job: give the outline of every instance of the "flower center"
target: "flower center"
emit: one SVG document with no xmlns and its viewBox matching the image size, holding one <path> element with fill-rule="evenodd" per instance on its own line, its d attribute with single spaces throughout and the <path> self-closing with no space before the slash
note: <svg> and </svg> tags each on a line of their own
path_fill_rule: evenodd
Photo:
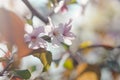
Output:
<svg viewBox="0 0 120 80">
<path fill-rule="evenodd" d="M 59 32 L 55 31 L 53 33 L 54 36 L 58 36 L 59 34 Z"/>
<path fill-rule="evenodd" d="M 35 36 L 31 36 L 31 39 L 34 43 L 37 37 Z"/>
</svg>

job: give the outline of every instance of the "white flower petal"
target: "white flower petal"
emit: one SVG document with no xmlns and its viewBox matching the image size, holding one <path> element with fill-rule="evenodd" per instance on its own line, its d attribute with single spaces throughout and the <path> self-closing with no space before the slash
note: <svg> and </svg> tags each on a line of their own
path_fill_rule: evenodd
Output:
<svg viewBox="0 0 120 80">
<path fill-rule="evenodd" d="M 39 44 L 36 40 L 36 42 L 31 42 L 29 46 L 31 49 L 38 49 L 39 48 Z"/>
<path fill-rule="evenodd" d="M 58 26 L 59 27 L 55 29 L 58 29 L 56 30 L 60 32 L 59 33 L 63 34 L 64 30 L 64 26 L 61 22 Z"/>
<path fill-rule="evenodd" d="M 27 24 L 25 24 L 25 32 L 28 34 L 32 33 L 33 29 L 31 25 Z"/>
<path fill-rule="evenodd" d="M 66 38 L 64 39 L 64 43 L 68 44 L 66 45 L 71 45 L 72 43 L 72 41 L 70 39 Z"/>
<path fill-rule="evenodd" d="M 66 33 L 70 31 L 72 26 L 72 25 L 68 26 L 65 26 L 64 31 L 64 33 Z"/>
<path fill-rule="evenodd" d="M 39 28 L 34 28 L 34 29 L 31 35 L 37 36 L 41 33 L 44 33 L 44 28 L 42 27 L 37 27 Z"/>
<path fill-rule="evenodd" d="M 56 37 L 53 37 L 52 41 L 51 41 L 54 47 L 55 46 L 59 46 L 60 44 L 60 43 Z"/>
<path fill-rule="evenodd" d="M 70 39 L 75 39 L 75 35 L 71 32 L 68 33 L 67 34 L 66 32 L 65 37 L 68 37 Z"/>
<path fill-rule="evenodd" d="M 39 47 L 44 48 L 46 48 L 47 44 L 45 40 L 41 38 L 40 38 L 37 40 L 39 44 Z"/>
<path fill-rule="evenodd" d="M 64 40 L 62 35 L 58 35 L 60 36 L 55 36 L 59 42 L 63 42 Z"/>
<path fill-rule="evenodd" d="M 31 40 L 31 36 L 27 34 L 26 33 L 24 37 L 25 41 L 26 42 L 30 42 Z"/>
</svg>

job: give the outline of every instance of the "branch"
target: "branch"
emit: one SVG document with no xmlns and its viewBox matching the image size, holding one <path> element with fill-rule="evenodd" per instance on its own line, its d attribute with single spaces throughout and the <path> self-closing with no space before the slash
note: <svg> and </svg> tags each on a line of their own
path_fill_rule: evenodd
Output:
<svg viewBox="0 0 120 80">
<path fill-rule="evenodd" d="M 101 48 L 99 47 L 111 50 L 115 48 L 120 48 L 119 46 L 117 47 L 106 45 L 90 45 L 92 46 L 88 46 L 83 48 L 80 48 L 76 51 L 82 51 L 89 48 Z"/>
<path fill-rule="evenodd" d="M 107 45 L 99 44 L 101 45 L 91 45 L 83 48 L 79 48 L 76 52 L 76 54 L 73 56 L 72 54 L 73 59 L 77 61 L 79 64 L 81 60 L 81 62 L 84 61 L 82 57 L 80 57 L 80 53 L 77 52 L 80 52 L 90 48 L 92 49 L 93 48 L 103 48 L 107 50 L 112 50 L 116 48 L 120 48 L 120 46 L 115 46 L 117 47 L 113 46 Z M 119 55 L 118 53 L 117 57 Z"/>
<path fill-rule="evenodd" d="M 7 71 L 9 67 L 10 67 L 13 62 L 10 61 L 4 69 L 0 74 L 0 76 L 3 76 L 5 71 Z"/>
<path fill-rule="evenodd" d="M 22 0 L 27 6 L 30 10 L 31 10 L 32 14 L 36 16 L 46 24 L 49 22 L 48 19 L 43 16 L 36 10 L 32 7 L 28 0 Z"/>
</svg>

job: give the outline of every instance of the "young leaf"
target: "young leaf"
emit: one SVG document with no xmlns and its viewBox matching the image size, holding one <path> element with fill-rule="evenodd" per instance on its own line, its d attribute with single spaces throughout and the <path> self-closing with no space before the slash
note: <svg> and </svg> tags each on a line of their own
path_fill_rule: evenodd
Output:
<svg viewBox="0 0 120 80">
<path fill-rule="evenodd" d="M 31 72 L 30 74 L 29 70 L 15 70 L 14 72 L 15 76 L 17 76 L 23 79 L 29 79 L 31 76 Z"/>
<path fill-rule="evenodd" d="M 66 43 L 61 43 L 65 50 L 69 50 L 69 45 L 65 44 Z"/>
<path fill-rule="evenodd" d="M 31 19 L 27 19 L 27 23 L 31 25 L 33 25 L 33 23 Z"/>
<path fill-rule="evenodd" d="M 42 37 L 43 39 L 49 42 L 51 42 L 51 38 L 50 37 L 45 35 L 45 36 Z"/>
<path fill-rule="evenodd" d="M 71 3 L 76 3 L 78 1 L 74 0 L 71 0 Z"/>
<path fill-rule="evenodd" d="M 75 0 L 71 0 L 66 4 L 74 4 L 78 2 Z"/>
<path fill-rule="evenodd" d="M 36 53 L 32 53 L 34 56 L 40 59 L 44 66 L 44 70 L 42 71 L 44 71 L 48 70 L 50 65 L 51 65 L 52 57 L 52 55 L 50 51 L 42 50 L 44 51 L 40 50 L 39 53 L 37 50 Z M 35 51 L 34 50 L 34 52 L 35 52 Z"/>
<path fill-rule="evenodd" d="M 41 60 L 44 66 L 43 72 L 44 71 L 48 70 L 51 64 L 52 59 L 52 55 L 50 51 L 45 52 L 47 53 L 42 53 L 41 56 Z"/>
<path fill-rule="evenodd" d="M 36 66 L 31 66 L 29 69 L 31 73 L 35 71 L 36 71 Z"/>
</svg>

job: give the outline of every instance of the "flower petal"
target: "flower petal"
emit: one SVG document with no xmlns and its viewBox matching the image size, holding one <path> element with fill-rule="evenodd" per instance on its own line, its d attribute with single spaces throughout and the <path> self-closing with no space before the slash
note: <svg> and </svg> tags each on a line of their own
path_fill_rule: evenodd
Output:
<svg viewBox="0 0 120 80">
<path fill-rule="evenodd" d="M 30 48 L 33 49 L 38 49 L 39 47 L 39 46 L 38 42 L 31 42 L 29 45 Z"/>
<path fill-rule="evenodd" d="M 59 33 L 63 34 L 64 30 L 64 26 L 61 22 L 58 26 L 57 31 L 58 29 Z"/>
<path fill-rule="evenodd" d="M 64 38 L 64 43 L 68 44 L 66 45 L 71 45 L 72 43 L 72 41 L 70 39 L 66 38 Z"/>
<path fill-rule="evenodd" d="M 39 47 L 44 48 L 46 48 L 47 44 L 45 40 L 39 37 L 37 41 L 38 41 L 39 45 Z"/>
<path fill-rule="evenodd" d="M 53 37 L 52 41 L 51 41 L 54 47 L 55 46 L 59 46 L 60 45 L 60 41 L 57 41 L 59 40 L 55 37 Z"/>
<path fill-rule="evenodd" d="M 31 35 L 37 36 L 41 33 L 44 33 L 44 27 L 36 27 L 38 28 L 34 28 L 32 34 Z"/>
<path fill-rule="evenodd" d="M 31 25 L 27 24 L 25 24 L 25 33 L 29 34 L 32 33 L 33 29 L 33 27 Z"/>
<path fill-rule="evenodd" d="M 72 20 L 73 19 L 69 19 L 68 23 L 66 23 L 66 26 L 69 26 L 71 24 Z"/>
<path fill-rule="evenodd" d="M 63 42 L 64 40 L 62 35 L 58 35 L 60 36 L 55 36 L 56 38 L 59 42 Z"/>
<path fill-rule="evenodd" d="M 25 41 L 26 42 L 30 42 L 31 40 L 31 36 L 27 34 L 26 33 L 24 37 Z"/>
<path fill-rule="evenodd" d="M 71 32 L 67 32 L 69 33 L 66 33 L 64 37 L 67 37 L 71 39 L 75 39 L 75 35 Z"/>
<path fill-rule="evenodd" d="M 72 25 L 68 25 L 70 26 L 65 26 L 64 30 L 64 34 L 69 32 L 71 29 Z"/>
</svg>

